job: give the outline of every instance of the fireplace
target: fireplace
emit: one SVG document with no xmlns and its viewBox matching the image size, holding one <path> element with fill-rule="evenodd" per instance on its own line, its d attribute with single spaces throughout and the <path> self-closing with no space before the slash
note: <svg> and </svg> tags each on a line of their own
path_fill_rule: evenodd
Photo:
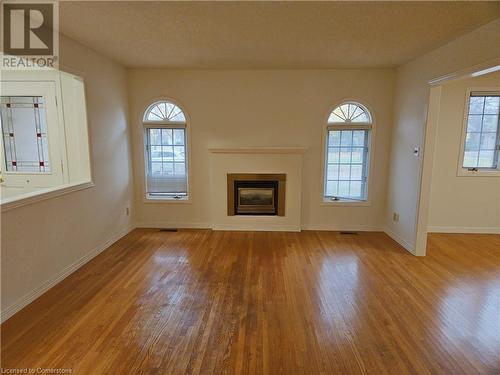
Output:
<svg viewBox="0 0 500 375">
<path fill-rule="evenodd" d="M 235 196 L 234 201 L 234 210 L 236 215 L 256 215 L 260 214 L 265 215 L 276 215 L 278 206 L 278 181 L 235 181 L 235 185 L 234 192 Z"/>
<path fill-rule="evenodd" d="M 284 216 L 285 212 L 285 190 L 286 174 L 227 174 L 227 192 L 228 216 L 241 215 L 267 215 Z"/>
</svg>

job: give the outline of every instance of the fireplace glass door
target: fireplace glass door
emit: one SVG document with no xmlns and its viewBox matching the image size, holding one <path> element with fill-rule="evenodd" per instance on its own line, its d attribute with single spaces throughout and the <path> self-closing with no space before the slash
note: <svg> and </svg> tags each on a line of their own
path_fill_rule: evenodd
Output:
<svg viewBox="0 0 500 375">
<path fill-rule="evenodd" d="M 277 191 L 278 185 L 276 181 L 235 181 L 235 213 L 241 215 L 277 215 Z"/>
</svg>

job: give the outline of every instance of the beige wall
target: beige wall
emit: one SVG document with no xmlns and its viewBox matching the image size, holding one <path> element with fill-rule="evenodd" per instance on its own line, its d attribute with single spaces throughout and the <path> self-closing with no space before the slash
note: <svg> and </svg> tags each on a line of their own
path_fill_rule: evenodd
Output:
<svg viewBox="0 0 500 375">
<path fill-rule="evenodd" d="M 426 113 L 429 91 L 428 80 L 447 74 L 499 57 L 500 45 L 500 19 L 486 25 L 452 42 L 402 66 L 398 69 L 394 108 L 394 125 L 392 131 L 390 166 L 390 174 L 388 182 L 386 222 L 388 232 L 409 250 L 415 252 L 416 233 L 420 188 L 420 179 L 422 167 L 422 151 L 418 158 L 413 155 L 414 146 L 422 147 L 425 133 Z M 392 212 L 399 213 L 399 222 L 392 221 Z"/>
<path fill-rule="evenodd" d="M 209 185 L 209 146 L 304 146 L 308 148 L 303 158 L 302 189 L 302 229 L 380 229 L 384 217 L 389 138 L 391 132 L 394 77 L 394 70 L 309 70 L 231 71 L 209 70 L 164 70 L 134 69 L 129 71 L 129 96 L 134 157 L 136 212 L 138 225 L 211 227 L 211 219 Z M 372 205 L 367 207 L 333 207 L 319 204 L 322 191 L 321 173 L 322 169 L 322 132 L 329 110 L 344 98 L 358 98 L 372 110 L 376 123 L 376 139 L 372 162 L 374 166 L 370 182 Z M 144 174 L 141 118 L 145 107 L 154 100 L 161 97 L 172 97 L 185 109 L 190 120 L 191 154 L 191 181 L 192 203 L 144 203 Z"/>
<path fill-rule="evenodd" d="M 1 218 L 1 299 L 2 319 L 6 318 L 64 275 L 100 250 L 112 240 L 123 234 L 131 224 L 130 217 L 125 214 L 125 207 L 131 204 L 132 188 L 127 117 L 126 72 L 122 67 L 84 47 L 62 37 L 61 42 L 62 64 L 82 73 L 85 78 L 91 143 L 91 153 L 95 186 L 90 188 L 3 212 Z"/>
<path fill-rule="evenodd" d="M 467 89 L 476 88 L 500 87 L 500 72 L 475 78 L 459 80 L 455 82 L 443 85 L 441 90 L 440 109 L 438 122 L 432 174 L 429 219 L 428 225 L 430 231 L 461 232 L 495 232 L 500 233 L 500 177 L 468 176 L 457 176 L 457 170 L 459 162 L 459 155 L 462 151 L 462 134 L 467 101 Z"/>
</svg>

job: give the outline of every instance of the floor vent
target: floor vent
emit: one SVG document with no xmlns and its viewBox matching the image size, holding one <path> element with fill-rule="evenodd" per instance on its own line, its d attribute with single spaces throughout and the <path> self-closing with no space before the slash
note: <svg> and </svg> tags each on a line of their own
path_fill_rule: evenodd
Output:
<svg viewBox="0 0 500 375">
<path fill-rule="evenodd" d="M 355 231 L 340 231 L 340 234 L 343 235 L 356 235 L 359 233 Z"/>
<path fill-rule="evenodd" d="M 162 232 L 176 232 L 178 231 L 177 228 L 163 228 L 158 231 Z"/>
</svg>

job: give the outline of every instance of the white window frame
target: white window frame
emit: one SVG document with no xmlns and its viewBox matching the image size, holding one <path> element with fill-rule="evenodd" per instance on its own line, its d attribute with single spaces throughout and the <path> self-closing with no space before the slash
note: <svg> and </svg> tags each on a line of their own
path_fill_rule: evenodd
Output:
<svg viewBox="0 0 500 375">
<path fill-rule="evenodd" d="M 191 194 L 190 183 L 191 179 L 190 166 L 190 134 L 189 117 L 184 108 L 178 101 L 168 97 L 162 97 L 148 101 L 141 114 L 143 141 L 143 177 L 144 175 L 143 183 L 143 203 L 167 203 L 171 204 L 180 203 L 191 203 Z M 148 129 L 161 129 L 184 129 L 185 133 L 185 155 L 186 177 L 186 196 L 182 196 L 177 198 L 172 196 L 150 196 L 147 192 L 147 172 L 149 167 L 148 164 L 149 159 L 147 147 L 147 133 Z M 149 121 L 145 119 L 145 117 L 151 107 L 160 102 L 167 102 L 176 105 L 183 113 L 185 118 L 185 122 L 169 121 Z"/>
<path fill-rule="evenodd" d="M 58 141 L 64 148 L 61 161 L 66 174 L 64 177 L 64 181 L 61 185 L 38 189 L 29 192 L 2 199 L 0 205 L 0 209 L 2 213 L 22 207 L 82 190 L 95 187 L 94 179 L 93 158 L 91 150 L 91 138 L 90 125 L 87 120 L 88 103 L 87 102 L 87 89 L 86 84 L 83 84 L 83 100 L 84 108 L 82 109 L 83 117 L 82 122 L 84 125 L 79 129 L 81 137 L 85 139 L 81 157 L 87 159 L 86 169 L 81 171 L 86 175 L 81 178 L 73 180 L 68 177 L 67 173 L 72 173 L 72 168 L 68 163 L 67 155 L 65 158 L 67 150 L 67 127 L 71 120 L 65 117 L 66 111 L 62 109 L 67 105 L 66 95 L 62 85 L 62 79 L 60 73 L 70 76 L 75 79 L 85 82 L 86 78 L 86 73 L 81 71 L 75 70 L 65 66 L 60 66 L 60 71 L 49 69 L 45 70 L 3 71 L 1 81 L 9 82 L 13 81 L 40 82 L 54 82 L 56 89 L 56 102 L 58 117 L 60 121 L 59 125 L 63 128 Z"/>
<path fill-rule="evenodd" d="M 338 206 L 361 207 L 371 206 L 372 189 L 371 176 L 373 173 L 373 157 L 375 148 L 376 126 L 376 121 L 374 113 L 370 106 L 363 100 L 359 98 L 347 98 L 338 102 L 334 105 L 330 107 L 326 115 L 322 129 L 322 159 L 320 205 L 327 206 Z M 354 129 L 365 130 L 361 127 L 368 125 L 363 123 L 329 123 L 328 120 L 333 110 L 342 105 L 349 103 L 354 103 L 364 108 L 371 118 L 369 138 L 369 146 L 367 158 L 366 175 L 366 180 L 367 196 L 366 200 L 352 200 L 342 199 L 334 201 L 329 198 L 325 197 L 327 165 L 328 139 L 328 134 L 332 127 L 336 127 L 335 131 L 340 127 L 345 130 L 350 130 Z"/>
<path fill-rule="evenodd" d="M 31 185 L 38 189 L 43 188 L 48 188 L 54 186 L 62 186 L 68 183 L 68 173 L 63 173 L 67 163 L 64 130 L 64 125 L 59 114 L 59 106 L 57 104 L 57 89 L 55 81 L 2 81 L 2 96 L 23 96 L 30 97 L 37 96 L 43 98 L 45 120 L 47 128 L 47 137 L 46 141 L 48 145 L 47 149 L 49 154 L 47 158 L 50 164 L 50 171 L 45 172 L 21 171 L 8 171 L 3 153 L 0 155 L 1 173 L 5 178 L 9 178 L 12 187 L 27 187 Z"/>
<path fill-rule="evenodd" d="M 500 92 L 500 87 L 469 87 L 466 91 L 464 102 L 463 118 L 461 139 L 460 150 L 457 167 L 457 177 L 496 177 L 500 176 L 500 161 L 497 166 L 497 169 L 479 168 L 476 170 L 472 170 L 463 167 L 465 152 L 465 144 L 467 131 L 469 110 L 469 100 L 472 92 L 483 92 L 485 93 Z M 499 126 L 497 138 L 500 137 L 500 124 Z"/>
</svg>

